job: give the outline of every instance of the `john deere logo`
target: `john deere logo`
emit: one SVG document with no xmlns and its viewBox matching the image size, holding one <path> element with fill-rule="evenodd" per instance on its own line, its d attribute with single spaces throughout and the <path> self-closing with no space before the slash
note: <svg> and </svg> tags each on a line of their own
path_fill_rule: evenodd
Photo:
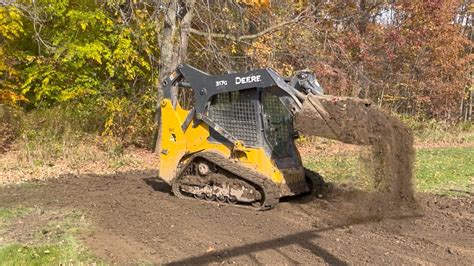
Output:
<svg viewBox="0 0 474 266">
<path fill-rule="evenodd" d="M 261 81 L 261 75 L 250 75 L 252 76 L 242 77 L 236 77 L 235 79 L 235 83 L 236 85 L 243 84 L 259 82 Z"/>
</svg>

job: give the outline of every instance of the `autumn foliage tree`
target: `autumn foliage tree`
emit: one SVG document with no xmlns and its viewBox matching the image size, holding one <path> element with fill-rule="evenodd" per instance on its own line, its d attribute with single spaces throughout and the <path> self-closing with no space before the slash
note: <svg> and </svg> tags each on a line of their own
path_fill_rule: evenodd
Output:
<svg viewBox="0 0 474 266">
<path fill-rule="evenodd" d="M 160 83 L 179 62 L 187 62 L 207 72 L 243 71 L 259 67 L 272 67 L 284 75 L 292 75 L 296 70 L 306 68 L 314 71 L 327 93 L 369 98 L 384 108 L 397 112 L 431 118 L 457 120 L 460 116 L 460 105 L 471 85 L 473 7 L 468 0 L 331 0 L 283 0 L 279 1 L 253 0 L 202 1 L 196 0 L 85 0 L 6 0 L 0 2 L 0 102 L 15 105 L 26 110 L 43 109 L 64 106 L 86 114 L 100 116 L 102 134 L 124 135 L 128 141 L 150 135 L 153 128 Z"/>
<path fill-rule="evenodd" d="M 457 0 L 441 1 L 362 1 L 317 1 L 300 6 L 293 5 L 293 9 L 287 9 L 290 3 L 281 4 L 289 13 L 295 13 L 303 8 L 309 8 L 312 12 L 311 16 L 306 16 L 301 22 L 290 25 L 283 30 L 259 38 L 246 47 L 246 55 L 260 66 L 271 66 L 286 74 L 290 74 L 295 68 L 311 68 L 316 72 L 328 93 L 339 95 L 347 95 L 372 99 L 381 106 L 403 113 L 443 119 L 457 119 L 459 115 L 459 105 L 465 95 L 464 92 L 470 81 L 470 67 L 473 59 L 469 52 L 473 42 L 461 34 L 462 25 L 455 23 L 462 2 Z M 272 12 L 278 12 L 278 6 L 274 6 Z"/>
<path fill-rule="evenodd" d="M 388 47 L 391 63 L 392 71 L 396 73 L 396 79 L 392 86 L 398 89 L 399 94 L 391 93 L 395 96 L 401 97 L 411 104 L 411 112 L 424 114 L 435 117 L 453 119 L 459 116 L 459 104 L 464 96 L 464 91 L 470 80 L 470 72 L 473 56 L 466 51 L 473 44 L 461 34 L 461 25 L 454 23 L 459 6 L 459 1 L 453 0 L 431 0 L 429 1 L 400 1 L 395 10 L 400 26 L 392 28 L 385 40 L 386 45 L 390 44 L 394 47 Z"/>
<path fill-rule="evenodd" d="M 13 7 L 0 8 L 0 103 L 15 104 L 19 101 L 25 99 L 20 93 L 17 84 L 19 77 L 19 71 L 15 67 L 16 59 L 15 52 L 11 52 L 14 48 L 14 44 L 20 37 L 23 33 L 23 24 L 19 10 Z"/>
</svg>

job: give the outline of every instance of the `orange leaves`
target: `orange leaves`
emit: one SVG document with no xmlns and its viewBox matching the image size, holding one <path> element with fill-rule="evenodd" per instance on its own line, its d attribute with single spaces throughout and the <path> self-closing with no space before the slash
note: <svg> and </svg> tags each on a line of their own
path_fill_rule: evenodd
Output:
<svg viewBox="0 0 474 266">
<path fill-rule="evenodd" d="M 387 57 L 393 61 L 390 65 L 397 75 L 398 82 L 405 84 L 406 93 L 410 94 L 413 101 L 418 110 L 426 114 L 440 118 L 445 118 L 458 111 L 458 106 L 465 88 L 468 83 L 470 59 L 466 53 L 469 42 L 461 33 L 460 26 L 452 22 L 456 18 L 460 2 L 456 0 L 428 0 L 410 1 L 406 0 L 396 7 L 396 11 L 399 15 L 399 24 L 388 32 L 385 41 L 386 45 Z"/>
<path fill-rule="evenodd" d="M 4 103 L 10 105 L 15 105 L 20 101 L 26 101 L 26 99 L 24 96 L 20 95 L 19 95 L 10 90 L 8 90 L 0 89 L 0 103 Z"/>
</svg>

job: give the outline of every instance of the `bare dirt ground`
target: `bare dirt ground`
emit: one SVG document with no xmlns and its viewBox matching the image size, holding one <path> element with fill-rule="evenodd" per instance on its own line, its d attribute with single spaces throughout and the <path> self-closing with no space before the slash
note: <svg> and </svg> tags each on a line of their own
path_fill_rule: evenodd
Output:
<svg viewBox="0 0 474 266">
<path fill-rule="evenodd" d="M 167 185 L 155 179 L 156 171 L 131 171 L 109 175 L 95 175 L 65 176 L 47 181 L 39 181 L 20 186 L 7 186 L 0 188 L 0 207 L 24 207 L 45 210 L 28 215 L 28 220 L 45 222 L 44 216 L 54 210 L 78 210 L 89 223 L 89 229 L 78 238 L 94 254 L 105 261 L 119 263 L 149 262 L 163 264 L 219 264 L 223 263 L 254 264 L 382 264 L 453 264 L 474 265 L 474 197 L 451 198 L 425 194 L 416 194 L 419 207 L 415 209 L 405 209 L 384 217 L 372 215 L 363 203 L 371 197 L 368 193 L 340 187 L 334 188 L 322 199 L 312 196 L 286 200 L 270 211 L 262 212 L 179 199 L 171 195 Z M 30 232 L 35 231 L 35 223 L 24 222 L 20 228 L 10 228 L 10 234 Z M 57 219 L 57 215 L 48 215 L 47 219 Z"/>
</svg>

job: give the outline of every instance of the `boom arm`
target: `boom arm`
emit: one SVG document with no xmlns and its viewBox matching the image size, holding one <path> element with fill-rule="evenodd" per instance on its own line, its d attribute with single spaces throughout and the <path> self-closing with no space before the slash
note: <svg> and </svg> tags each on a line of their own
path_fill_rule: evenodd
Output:
<svg viewBox="0 0 474 266">
<path fill-rule="evenodd" d="M 193 92 L 195 101 L 195 106 L 189 114 L 182 126 L 183 131 L 187 128 L 193 119 L 197 119 L 202 121 L 218 132 L 238 147 L 243 145 L 224 129 L 220 127 L 209 118 L 206 114 L 206 105 L 213 96 L 220 93 L 238 91 L 253 88 L 259 88 L 278 87 L 285 94 L 290 97 L 282 102 L 293 116 L 300 111 L 306 95 L 310 93 L 317 94 L 322 93 L 322 90 L 312 74 L 307 71 L 301 71 L 289 80 L 282 77 L 271 68 L 259 69 L 244 73 L 237 73 L 218 75 L 210 75 L 186 64 L 180 64 L 172 74 L 162 82 L 164 97 L 170 99 L 173 105 L 176 106 L 177 100 L 177 92 L 176 85 L 191 88 Z"/>
<path fill-rule="evenodd" d="M 173 92 L 173 88 L 178 82 L 186 80 L 180 85 L 187 85 L 193 89 L 196 102 L 195 110 L 197 117 L 204 114 L 206 105 L 211 97 L 219 93 L 238 91 L 253 88 L 263 88 L 276 86 L 288 94 L 294 101 L 293 106 L 299 110 L 302 105 L 302 98 L 299 92 L 293 87 L 289 86 L 282 77 L 270 68 L 256 70 L 244 73 L 237 73 L 218 75 L 210 75 L 186 64 L 180 64 L 177 68 L 163 83 L 164 97 L 172 100 L 175 105 L 177 94 Z"/>
</svg>

